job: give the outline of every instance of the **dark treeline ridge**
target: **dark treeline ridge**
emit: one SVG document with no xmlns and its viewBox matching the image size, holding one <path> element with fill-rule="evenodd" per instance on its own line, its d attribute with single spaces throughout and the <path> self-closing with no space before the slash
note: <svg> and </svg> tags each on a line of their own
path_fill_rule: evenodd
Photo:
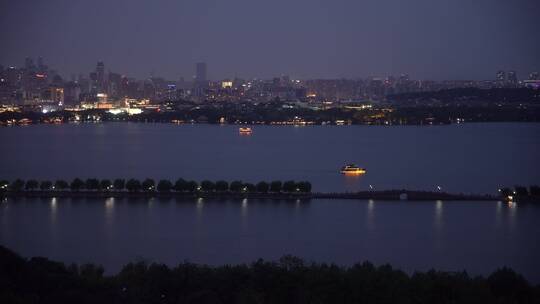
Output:
<svg viewBox="0 0 540 304">
<path fill-rule="evenodd" d="M 347 267 L 342 267 L 332 264 L 308 263 L 297 257 L 284 256 L 277 263 L 260 260 L 250 264 L 215 266 L 200 265 L 184 262 L 172 268 L 162 264 L 139 262 L 125 265 L 117 275 L 104 275 L 103 267 L 91 264 L 69 265 L 39 257 L 25 259 L 7 249 L 0 246 L 0 303 L 217 303 L 424 303 L 540 303 L 540 286 L 533 286 L 520 275 L 508 268 L 499 269 L 486 278 L 480 276 L 472 277 L 465 272 L 444 272 L 432 270 L 409 275 L 388 265 L 376 266 L 368 262 Z"/>
<path fill-rule="evenodd" d="M 25 181 L 21 179 L 17 179 L 11 182 L 4 180 L 0 180 L 0 193 L 9 191 L 13 192 L 58 191 L 70 191 L 74 192 L 85 191 L 100 191 L 104 192 L 121 191 L 129 192 L 190 193 L 269 193 L 310 193 L 312 187 L 310 182 L 304 181 L 297 182 L 292 180 L 286 181 L 259 182 L 255 184 L 251 183 L 245 183 L 240 180 L 229 182 L 221 180 L 216 182 L 204 180 L 199 183 L 191 180 L 177 179 L 174 183 L 169 180 L 162 179 L 156 183 L 154 179 L 148 178 L 143 180 L 133 179 L 105 179 L 89 178 L 85 180 L 79 178 L 75 178 L 70 181 L 60 180 L 52 181 L 46 180 L 40 181 L 32 179 Z"/>
<path fill-rule="evenodd" d="M 430 104 L 434 101 L 439 101 L 445 103 L 461 104 L 465 105 L 474 102 L 480 102 L 488 104 L 506 104 L 510 103 L 527 104 L 540 104 L 540 91 L 530 88 L 492 88 L 488 89 L 474 88 L 454 88 L 435 91 L 403 93 L 386 96 L 388 100 L 401 104 L 414 103 L 426 103 Z"/>
</svg>

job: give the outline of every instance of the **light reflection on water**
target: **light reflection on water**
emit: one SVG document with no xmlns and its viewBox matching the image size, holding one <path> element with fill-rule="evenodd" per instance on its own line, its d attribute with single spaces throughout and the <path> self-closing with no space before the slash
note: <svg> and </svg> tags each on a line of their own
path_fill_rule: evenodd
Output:
<svg viewBox="0 0 540 304">
<path fill-rule="evenodd" d="M 450 270 L 465 270 L 478 274 L 490 272 L 499 267 L 507 265 L 540 282 L 540 275 L 531 269 L 540 269 L 539 259 L 530 259 L 531 254 L 540 256 L 540 246 L 530 241 L 539 235 L 540 207 L 529 204 L 509 204 L 501 202 L 462 202 L 438 201 L 426 202 L 398 201 L 394 202 L 369 200 L 365 201 L 343 200 L 279 201 L 250 199 L 218 201 L 199 198 L 193 200 L 109 199 L 68 199 L 64 198 L 36 199 L 7 200 L 0 209 L 0 243 L 27 256 L 41 255 L 68 262 L 94 262 L 102 264 L 111 271 L 117 271 L 121 265 L 141 256 L 172 265 L 186 259 L 196 262 L 215 264 L 249 262 L 258 258 L 275 259 L 284 254 L 292 253 L 308 259 L 345 264 L 369 260 L 375 263 L 390 263 L 407 271 L 435 268 Z"/>
</svg>

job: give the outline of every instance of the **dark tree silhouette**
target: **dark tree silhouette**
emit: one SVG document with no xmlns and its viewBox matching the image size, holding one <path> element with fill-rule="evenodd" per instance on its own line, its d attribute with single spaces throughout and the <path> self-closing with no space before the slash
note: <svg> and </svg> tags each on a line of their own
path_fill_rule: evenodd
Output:
<svg viewBox="0 0 540 304">
<path fill-rule="evenodd" d="M 148 264 L 144 262 L 130 263 L 124 266 L 118 274 L 105 275 L 103 267 L 90 264 L 69 266 L 43 258 L 23 258 L 0 245 L 0 280 L 3 284 L 0 288 L 0 297 L 4 303 L 285 303 L 502 303 L 540 303 L 540 287 L 529 284 L 522 276 L 507 268 L 499 269 L 487 278 L 480 276 L 471 277 L 465 272 L 446 272 L 431 270 L 427 272 L 416 272 L 410 275 L 389 265 L 376 266 L 368 262 L 345 267 L 332 264 L 308 262 L 293 256 L 284 256 L 277 262 L 271 262 L 260 259 L 252 264 L 216 266 L 200 265 L 184 262 L 172 268 L 162 264 Z"/>
<path fill-rule="evenodd" d="M 170 192 L 173 187 L 172 183 L 168 180 L 161 180 L 158 182 L 157 189 L 160 192 Z"/>
<path fill-rule="evenodd" d="M 25 186 L 25 182 L 21 179 L 17 179 L 11 183 L 9 188 L 13 191 L 19 191 L 23 190 L 24 186 Z"/>
<path fill-rule="evenodd" d="M 282 191 L 282 182 L 280 181 L 272 181 L 270 185 L 270 192 L 278 193 Z"/>
<path fill-rule="evenodd" d="M 520 186 L 515 186 L 515 192 L 517 196 L 522 196 L 520 197 L 528 196 L 528 191 L 526 187 Z"/>
<path fill-rule="evenodd" d="M 56 182 L 55 180 L 54 189 L 57 190 L 64 190 L 68 188 L 69 186 L 67 182 L 63 180 L 57 180 Z"/>
<path fill-rule="evenodd" d="M 110 180 L 108 179 L 104 179 L 100 181 L 100 188 L 104 190 L 109 190 L 112 186 L 112 184 Z"/>
<path fill-rule="evenodd" d="M 533 185 L 529 187 L 529 194 L 532 196 L 540 196 L 540 187 L 535 185 Z"/>
<path fill-rule="evenodd" d="M 297 184 L 293 181 L 285 181 L 283 185 L 283 191 L 288 193 L 295 192 L 297 188 L 296 185 Z"/>
<path fill-rule="evenodd" d="M 126 183 L 126 189 L 130 192 L 136 192 L 141 190 L 141 185 L 140 181 L 139 181 L 135 179 L 129 179 Z"/>
<path fill-rule="evenodd" d="M 192 193 L 193 193 L 199 190 L 199 186 L 197 182 L 195 181 L 188 181 L 186 184 L 186 191 Z"/>
<path fill-rule="evenodd" d="M 499 192 L 501 196 L 505 198 L 509 196 L 513 195 L 513 193 L 511 189 L 509 188 L 501 188 Z"/>
<path fill-rule="evenodd" d="M 45 191 L 47 191 L 51 189 L 52 187 L 52 182 L 50 181 L 42 181 L 40 184 L 40 190 Z"/>
<path fill-rule="evenodd" d="M 71 182 L 70 187 L 72 191 L 78 191 L 85 188 L 85 184 L 81 179 L 77 178 L 76 178 Z"/>
<path fill-rule="evenodd" d="M 207 192 L 211 192 L 215 190 L 215 184 L 212 182 L 208 180 L 205 180 L 201 182 L 201 190 Z"/>
<path fill-rule="evenodd" d="M 174 190 L 177 192 L 183 192 L 187 191 L 187 183 L 184 179 L 180 178 L 178 179 L 177 179 L 174 185 Z"/>
<path fill-rule="evenodd" d="M 311 183 L 306 181 L 302 181 L 297 184 L 297 188 L 298 188 L 300 192 L 306 193 L 310 193 L 312 188 Z"/>
<path fill-rule="evenodd" d="M 9 181 L 5 180 L 0 180 L 0 192 L 3 192 L 7 191 L 7 190 L 9 186 Z"/>
<path fill-rule="evenodd" d="M 124 179 L 115 179 L 113 183 L 113 186 L 115 190 L 120 191 L 124 190 L 125 188 L 126 183 Z"/>
<path fill-rule="evenodd" d="M 231 192 L 235 192 L 236 193 L 241 192 L 243 187 L 243 183 L 240 181 L 234 181 L 230 183 L 229 188 Z"/>
<path fill-rule="evenodd" d="M 34 190 L 38 188 L 39 186 L 39 182 L 36 180 L 31 179 L 31 180 L 26 181 L 25 188 L 25 190 Z"/>
<path fill-rule="evenodd" d="M 257 189 L 255 185 L 251 183 L 245 183 L 243 186 L 243 191 L 248 193 L 252 193 L 256 192 Z"/>
<path fill-rule="evenodd" d="M 215 187 L 217 192 L 227 192 L 229 188 L 229 186 L 228 182 L 221 180 L 216 182 Z"/>
<path fill-rule="evenodd" d="M 94 178 L 90 178 L 86 180 L 85 185 L 86 189 L 91 190 L 99 190 L 100 188 L 100 183 L 98 179 Z"/>
<path fill-rule="evenodd" d="M 154 191 L 155 189 L 155 183 L 153 179 L 147 178 L 142 182 L 142 187 L 143 191 Z"/>
<path fill-rule="evenodd" d="M 511 269 L 504 267 L 504 268 L 497 270 L 488 277 L 488 281 L 492 291 L 496 297 L 506 300 L 509 303 L 527 303 L 526 299 L 532 295 L 529 283 L 520 275 L 515 272 Z M 512 302 L 512 299 L 517 299 L 517 302 Z"/>
<path fill-rule="evenodd" d="M 257 192 L 262 193 L 267 193 L 269 190 L 269 184 L 266 182 L 262 181 L 258 183 L 257 182 L 256 188 Z"/>
</svg>

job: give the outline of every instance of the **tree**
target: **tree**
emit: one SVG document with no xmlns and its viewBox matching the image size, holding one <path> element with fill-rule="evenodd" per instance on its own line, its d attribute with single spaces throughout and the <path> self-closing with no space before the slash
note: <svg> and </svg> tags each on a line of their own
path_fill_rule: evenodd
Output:
<svg viewBox="0 0 540 304">
<path fill-rule="evenodd" d="M 7 191 L 7 190 L 9 186 L 9 181 L 5 180 L 0 180 L 0 192 L 3 192 Z"/>
<path fill-rule="evenodd" d="M 221 180 L 216 182 L 215 187 L 216 191 L 221 192 L 227 192 L 228 188 L 229 190 L 229 184 L 225 181 Z"/>
<path fill-rule="evenodd" d="M 206 192 L 212 192 L 215 188 L 215 184 L 212 182 L 208 180 L 205 180 L 201 182 L 201 189 Z"/>
<path fill-rule="evenodd" d="M 252 193 L 256 192 L 256 188 L 257 189 L 255 185 L 251 183 L 245 183 L 242 190 L 245 192 Z"/>
<path fill-rule="evenodd" d="M 140 181 L 139 181 L 135 179 L 129 179 L 126 183 L 126 189 L 130 192 L 136 192 L 140 190 L 141 189 L 141 185 Z"/>
<path fill-rule="evenodd" d="M 540 187 L 535 185 L 529 187 L 529 192 L 531 196 L 540 196 Z"/>
<path fill-rule="evenodd" d="M 86 180 L 85 185 L 86 189 L 91 190 L 99 190 L 100 188 L 100 183 L 98 179 L 94 178 L 90 178 Z"/>
<path fill-rule="evenodd" d="M 187 190 L 187 183 L 184 179 L 180 178 L 178 179 L 177 179 L 173 187 L 176 192 L 183 192 Z"/>
<path fill-rule="evenodd" d="M 39 186 L 39 182 L 36 180 L 31 179 L 31 180 L 26 181 L 25 188 L 25 190 L 34 190 L 38 188 Z"/>
<path fill-rule="evenodd" d="M 288 181 L 284 182 L 283 187 L 283 191 L 286 192 L 290 192 L 288 193 L 295 192 L 296 190 L 296 184 L 295 182 L 290 180 L 291 181 Z"/>
<path fill-rule="evenodd" d="M 186 191 L 191 192 L 189 193 L 193 193 L 195 192 L 199 189 L 198 184 L 196 181 L 188 181 L 186 184 Z"/>
<path fill-rule="evenodd" d="M 112 184 L 110 180 L 108 179 L 104 179 L 100 181 L 100 188 L 104 190 L 109 190 L 111 188 Z"/>
<path fill-rule="evenodd" d="M 20 179 L 17 179 L 11 183 L 9 188 L 13 191 L 19 191 L 23 190 L 25 183 L 24 181 Z"/>
<path fill-rule="evenodd" d="M 160 192 L 170 192 L 173 186 L 171 182 L 168 180 L 161 180 L 158 182 L 157 189 Z"/>
<path fill-rule="evenodd" d="M 503 188 L 499 190 L 500 195 L 505 198 L 512 195 L 513 194 L 511 189 L 509 188 Z"/>
<path fill-rule="evenodd" d="M 154 191 L 155 189 L 155 183 L 153 179 L 147 178 L 142 182 L 142 187 L 143 191 Z"/>
<path fill-rule="evenodd" d="M 79 191 L 80 189 L 84 189 L 85 184 L 81 179 L 77 178 L 76 178 L 71 182 L 70 187 L 72 191 Z"/>
<path fill-rule="evenodd" d="M 297 188 L 300 192 L 306 193 L 310 193 L 312 188 L 311 182 L 303 181 L 296 184 Z"/>
<path fill-rule="evenodd" d="M 47 191 L 51 189 L 52 187 L 52 182 L 50 181 L 42 181 L 40 184 L 40 190 L 45 191 Z"/>
<path fill-rule="evenodd" d="M 272 181 L 270 185 L 270 192 L 278 193 L 281 192 L 282 188 L 282 182 L 280 181 Z"/>
<path fill-rule="evenodd" d="M 54 189 L 57 190 L 64 190 L 68 188 L 69 186 L 67 182 L 63 180 L 57 180 L 54 185 Z"/>
<path fill-rule="evenodd" d="M 520 186 L 515 186 L 515 192 L 517 196 L 528 196 L 528 191 L 526 187 Z"/>
<path fill-rule="evenodd" d="M 124 189 L 126 184 L 124 179 L 115 179 L 113 183 L 113 186 L 115 190 L 120 191 Z"/>
<path fill-rule="evenodd" d="M 240 181 L 233 181 L 232 183 L 231 181 L 229 188 L 231 192 L 235 192 L 236 193 L 241 192 L 243 187 L 243 183 Z"/>
<path fill-rule="evenodd" d="M 269 184 L 263 181 L 260 181 L 256 186 L 257 192 L 262 193 L 267 193 L 269 190 Z"/>
</svg>

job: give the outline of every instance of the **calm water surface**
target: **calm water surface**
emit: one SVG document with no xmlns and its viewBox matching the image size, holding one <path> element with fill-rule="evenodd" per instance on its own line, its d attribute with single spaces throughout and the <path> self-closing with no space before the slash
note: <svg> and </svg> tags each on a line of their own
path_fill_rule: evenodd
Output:
<svg viewBox="0 0 540 304">
<path fill-rule="evenodd" d="M 250 262 L 258 258 L 276 259 L 285 254 L 297 255 L 313 261 L 332 262 L 345 265 L 366 260 L 379 264 L 388 263 L 407 271 L 437 269 L 453 271 L 466 270 L 473 274 L 486 274 L 504 265 L 512 267 L 534 282 L 540 283 L 540 224 L 540 207 L 526 204 L 510 205 L 500 202 L 408 202 L 317 200 L 298 202 L 246 200 L 242 201 L 199 201 L 103 199 L 65 199 L 7 199 L 0 206 L 0 243 L 27 256 L 43 256 L 67 262 L 91 262 L 103 264 L 110 272 L 117 272 L 122 264 L 140 259 L 173 265 L 185 260 L 201 263 L 217 264 Z"/>
<path fill-rule="evenodd" d="M 540 152 L 540 124 L 505 123 L 501 124 L 467 124 L 429 127 L 423 126 L 346 126 L 280 127 L 256 126 L 252 136 L 239 136 L 237 126 L 109 123 L 105 124 L 35 125 L 26 127 L 0 128 L 0 178 L 48 179 L 81 177 L 114 178 L 118 177 L 155 178 L 209 180 L 223 179 L 230 181 L 236 179 L 252 182 L 276 179 L 310 180 L 316 191 L 351 191 L 369 188 L 370 183 L 375 189 L 404 188 L 434 190 L 439 184 L 444 190 L 457 192 L 494 193 L 500 186 L 527 185 L 540 182 L 540 172 L 537 165 Z M 339 168 L 348 163 L 355 163 L 368 169 L 366 176 L 354 178 L 339 175 Z"/>
<path fill-rule="evenodd" d="M 276 259 L 285 254 L 293 254 L 312 260 L 345 264 L 368 260 L 379 264 L 387 262 L 408 271 L 429 269 L 466 270 L 475 274 L 486 274 L 503 265 L 511 266 L 535 282 L 540 282 L 540 207 L 519 204 L 510 206 L 501 202 L 406 202 L 315 200 L 308 203 L 260 201 L 210 201 L 184 202 L 151 200 L 49 199 L 9 199 L 0 204 L 0 243 L 28 256 L 39 255 L 68 262 L 94 262 L 102 264 L 111 272 L 117 271 L 123 263 L 139 259 L 174 264 L 185 259 L 195 262 L 215 264 L 249 262 L 259 258 Z M 350 191 L 368 188 L 371 183 L 376 189 L 400 188 L 434 190 L 438 184 L 445 190 L 455 192 L 493 193 L 502 186 L 539 184 L 540 124 L 473 124 L 427 127 L 404 126 L 400 127 L 255 127 L 252 136 L 239 136 L 236 126 L 109 123 L 53 126 L 41 125 L 0 129 L 0 178 L 49 179 L 137 177 L 227 180 L 238 179 L 253 182 L 277 179 L 310 180 L 316 191 Z M 339 167 L 351 162 L 366 167 L 369 173 L 359 178 L 347 178 L 338 173 Z"/>
</svg>

